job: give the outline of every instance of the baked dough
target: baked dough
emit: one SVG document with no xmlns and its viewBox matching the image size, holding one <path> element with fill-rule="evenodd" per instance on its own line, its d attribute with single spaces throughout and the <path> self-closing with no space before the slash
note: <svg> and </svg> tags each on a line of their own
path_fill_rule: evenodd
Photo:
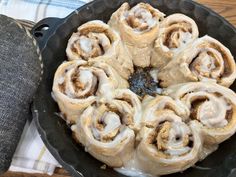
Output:
<svg viewBox="0 0 236 177">
<path fill-rule="evenodd" d="M 113 13 L 108 24 L 119 33 L 124 44 L 133 60 L 133 65 L 141 67 L 146 67 L 150 65 L 150 61 L 153 44 L 158 34 L 160 21 L 164 18 L 164 14 L 150 5 L 145 3 L 140 3 L 135 6 L 131 8 L 128 3 L 124 3 L 117 11 Z"/>
<path fill-rule="evenodd" d="M 86 151 L 88 152 L 97 159 L 112 167 L 123 167 L 124 163 L 130 160 L 134 151 L 135 135 L 134 131 L 129 127 L 129 118 L 122 109 L 127 109 L 126 104 L 119 104 L 121 105 L 110 103 L 97 103 L 88 107 L 81 115 L 76 124 L 72 126 L 72 129 L 75 139 L 79 142 L 84 146 Z"/>
<path fill-rule="evenodd" d="M 156 98 L 152 98 L 148 100 L 150 102 L 146 106 L 145 114 L 144 115 L 144 119 L 148 119 L 145 126 L 139 131 L 140 142 L 137 148 L 137 157 L 139 164 L 139 168 L 145 172 L 150 173 L 154 175 L 163 175 L 176 172 L 182 171 L 194 165 L 199 159 L 199 155 L 202 149 L 202 140 L 199 133 L 199 130 L 196 123 L 194 122 L 187 124 L 183 121 L 187 115 L 184 109 L 180 107 L 178 109 L 178 104 L 173 100 L 169 97 L 161 96 L 157 96 Z"/>
<path fill-rule="evenodd" d="M 73 33 L 68 42 L 66 52 L 69 60 L 76 60 L 95 61 L 104 62 L 108 64 L 114 68 L 121 76 L 127 79 L 133 71 L 133 67 L 132 60 L 124 48 L 119 35 L 106 24 L 103 22 L 98 20 L 94 20 L 86 23 L 78 27 L 77 32 Z"/>
<path fill-rule="evenodd" d="M 114 89 L 117 88 L 127 88 L 128 84 L 114 69 L 105 63 L 94 63 L 90 65 L 85 61 L 81 60 L 75 60 L 73 61 L 65 62 L 60 65 L 57 70 L 54 77 L 53 88 L 53 94 L 54 98 L 57 102 L 62 113 L 64 117 L 68 123 L 74 123 L 84 109 L 89 106 L 98 99 L 101 95 L 111 96 Z"/>
<path fill-rule="evenodd" d="M 193 44 L 188 46 L 188 48 L 183 51 L 177 56 L 167 64 L 167 66 L 162 69 L 159 73 L 158 77 L 161 81 L 160 85 L 163 87 L 167 87 L 171 85 L 188 82 L 197 81 L 215 82 L 223 86 L 228 87 L 233 83 L 236 77 L 236 67 L 235 63 L 234 58 L 229 50 L 225 46 L 215 39 L 209 36 L 204 36 L 204 37 L 197 39 Z"/>
<path fill-rule="evenodd" d="M 222 86 L 216 84 L 210 83 L 196 82 L 190 83 L 181 84 L 169 87 L 164 93 L 170 96 L 178 102 L 182 103 L 188 107 L 189 113 L 189 120 L 195 120 L 202 132 L 202 134 L 205 143 L 210 144 L 218 144 L 224 141 L 234 134 L 236 130 L 236 97 L 235 93 L 231 90 Z"/>
<path fill-rule="evenodd" d="M 178 14 L 173 14 L 167 17 L 161 22 L 159 35 L 155 42 L 152 54 L 151 61 L 151 66 L 155 67 L 159 69 L 160 69 L 167 65 L 175 56 L 196 39 L 198 38 L 199 33 L 198 28 L 194 20 L 187 16 L 183 14 L 180 14 L 176 13 Z"/>
</svg>

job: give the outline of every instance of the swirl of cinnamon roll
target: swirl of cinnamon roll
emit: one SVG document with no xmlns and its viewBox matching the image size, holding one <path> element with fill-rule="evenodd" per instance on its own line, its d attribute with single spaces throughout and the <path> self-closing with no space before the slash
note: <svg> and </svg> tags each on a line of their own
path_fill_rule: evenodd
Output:
<svg viewBox="0 0 236 177">
<path fill-rule="evenodd" d="M 72 130 L 74 135 L 74 138 L 84 146 L 86 151 L 90 153 L 94 157 L 99 160 L 103 162 L 107 165 L 113 167 L 121 167 L 128 161 L 132 158 L 133 152 L 134 151 L 135 135 L 133 128 L 132 130 L 134 117 L 135 115 L 131 108 L 126 101 L 120 100 L 115 100 L 111 102 L 101 103 L 97 102 L 97 103 L 90 106 L 82 113 L 76 124 L 72 126 Z"/>
<path fill-rule="evenodd" d="M 90 65 L 86 62 L 82 60 L 74 61 L 66 62 L 62 63 L 58 68 L 55 74 L 54 79 L 52 93 L 56 102 L 57 102 L 61 111 L 68 123 L 75 123 L 78 116 L 85 108 L 89 106 L 94 102 L 95 102 L 98 96 L 105 96 L 109 97 L 112 93 L 112 90 L 116 88 L 127 88 L 128 84 L 113 68 L 108 65 L 104 63 L 99 64 L 95 63 Z"/>
<path fill-rule="evenodd" d="M 162 68 L 167 65 L 170 60 L 185 47 L 194 40 L 198 38 L 199 33 L 198 28 L 194 20 L 183 14 L 173 14 L 164 19 L 161 23 L 159 37 L 156 39 L 151 59 L 151 65 L 158 68 L 158 69 Z"/>
<path fill-rule="evenodd" d="M 195 82 L 191 83 L 188 83 L 172 86 L 166 89 L 165 94 L 166 94 L 174 98 L 177 102 L 181 102 L 187 106 L 190 111 L 189 114 L 189 121 L 195 121 L 199 126 L 202 132 L 205 143 L 210 144 L 218 144 L 222 142 L 227 139 L 235 133 L 236 129 L 236 95 L 233 91 L 229 89 L 216 84 L 210 83 Z"/>
<path fill-rule="evenodd" d="M 183 123 L 184 116 L 187 116 L 184 110 L 180 112 L 181 108 L 173 108 L 173 106 L 178 107 L 178 105 L 170 98 L 163 96 L 159 96 L 161 97 L 154 98 L 147 107 L 145 112 L 143 116 L 145 120 L 152 116 L 151 124 L 148 124 L 142 128 L 143 129 L 139 132 L 140 142 L 137 148 L 137 152 L 136 153 L 138 161 L 139 168 L 154 175 L 163 175 L 177 172 L 182 171 L 188 168 L 193 165 L 198 161 L 199 157 L 202 147 L 202 141 L 199 135 L 198 129 L 195 122 L 191 122 L 188 126 L 184 121 Z M 165 102 L 166 108 L 160 109 Z M 181 116 L 178 112 L 182 113 Z"/>
<path fill-rule="evenodd" d="M 132 129 L 136 131 L 140 130 L 141 126 L 142 110 L 141 103 L 138 96 L 130 90 L 128 89 L 116 89 L 113 93 L 112 99 L 107 102 L 109 102 L 113 105 L 114 104 L 120 110 L 124 112 L 124 114 L 127 118 L 125 119 L 127 124 Z"/>
<path fill-rule="evenodd" d="M 110 65 L 123 77 L 127 79 L 133 71 L 133 67 L 132 60 L 124 48 L 119 35 L 106 24 L 99 20 L 95 20 L 86 23 L 77 28 L 77 32 L 73 33 L 70 39 L 69 39 L 66 51 L 69 60 L 76 60 L 95 61 L 104 62 Z"/>
<path fill-rule="evenodd" d="M 142 102 L 143 112 L 142 120 L 142 124 L 143 124 L 147 126 L 151 126 L 155 123 L 157 114 L 160 110 L 162 112 L 167 111 L 166 113 L 170 113 L 168 111 L 172 111 L 176 113 L 178 115 L 184 120 L 188 119 L 189 113 L 188 108 L 183 104 L 178 103 L 171 98 L 172 97 L 164 96 L 156 96 L 155 98 L 151 96 L 145 96 Z"/>
<path fill-rule="evenodd" d="M 232 55 L 229 50 L 218 41 L 208 36 L 204 36 L 204 37 L 197 39 L 194 43 L 177 55 L 175 59 L 169 62 L 159 73 L 158 77 L 161 82 L 161 86 L 166 87 L 176 84 L 181 83 L 195 81 L 210 81 L 215 82 L 223 86 L 229 87 L 232 84 L 236 77 L 236 67 L 234 59 Z"/>
<path fill-rule="evenodd" d="M 160 21 L 164 18 L 164 14 L 159 11 L 148 4 L 140 3 L 135 6 L 131 8 L 128 3 L 124 3 L 116 12 L 114 12 L 108 24 L 117 31 L 118 31 L 133 60 L 134 65 L 141 67 L 146 67 L 150 65 L 150 61 L 152 46 L 156 38 L 159 31 L 159 25 Z"/>
</svg>

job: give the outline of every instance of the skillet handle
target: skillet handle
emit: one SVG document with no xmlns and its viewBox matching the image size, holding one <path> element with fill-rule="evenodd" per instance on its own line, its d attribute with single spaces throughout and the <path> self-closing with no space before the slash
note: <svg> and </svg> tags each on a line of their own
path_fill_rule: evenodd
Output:
<svg viewBox="0 0 236 177">
<path fill-rule="evenodd" d="M 33 35 L 37 42 L 39 46 L 40 50 L 42 50 L 44 48 L 47 41 L 49 37 L 55 30 L 58 24 L 60 23 L 61 19 L 59 18 L 50 17 L 48 18 L 43 19 L 36 24 L 31 30 L 31 34 Z"/>
</svg>

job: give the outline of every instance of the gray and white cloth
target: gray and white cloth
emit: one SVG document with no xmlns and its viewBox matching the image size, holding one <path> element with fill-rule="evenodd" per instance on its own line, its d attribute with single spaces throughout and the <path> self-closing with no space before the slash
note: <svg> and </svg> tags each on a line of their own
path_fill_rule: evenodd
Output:
<svg viewBox="0 0 236 177">
<path fill-rule="evenodd" d="M 42 63 L 38 48 L 36 45 L 36 41 L 31 37 L 30 33 L 23 28 L 18 22 L 11 18 L 1 15 L 0 16 L 0 55 L 0 174 L 7 170 L 10 164 L 14 152 L 23 130 L 26 120 L 31 116 L 29 113 L 29 106 L 32 101 L 40 80 L 42 68 Z"/>
<path fill-rule="evenodd" d="M 52 175 L 56 167 L 61 167 L 59 163 L 55 160 L 46 147 L 42 141 L 38 132 L 37 131 L 34 121 L 30 121 L 30 115 L 27 114 L 20 118 L 23 120 L 22 125 L 28 117 L 29 118 L 26 124 L 20 141 L 18 145 L 12 160 L 11 165 L 9 170 L 12 171 L 24 172 L 33 173 L 46 173 Z M 35 23 L 31 22 L 37 22 L 44 18 L 49 17 L 57 17 L 62 18 L 66 16 L 76 9 L 83 5 L 92 0 L 0 0 L 0 14 L 4 14 L 11 17 L 16 19 L 20 19 L 29 20 L 24 22 L 24 25 L 29 28 Z M 12 112 L 12 116 L 18 117 Z M 1 140 L 1 131 L 0 134 L 0 143 L 2 143 Z M 1 102 L 0 104 L 0 110 L 1 108 Z"/>
</svg>

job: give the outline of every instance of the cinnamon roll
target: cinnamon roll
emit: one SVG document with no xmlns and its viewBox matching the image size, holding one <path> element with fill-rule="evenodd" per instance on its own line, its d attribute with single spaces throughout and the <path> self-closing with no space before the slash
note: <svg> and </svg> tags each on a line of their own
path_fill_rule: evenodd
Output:
<svg viewBox="0 0 236 177">
<path fill-rule="evenodd" d="M 85 108 L 89 106 L 97 100 L 97 96 L 110 97 L 112 94 L 112 90 L 116 88 L 127 88 L 129 83 L 119 76 L 113 68 L 108 65 L 103 63 L 88 65 L 87 61 L 79 60 L 75 61 L 65 62 L 60 65 L 57 70 L 54 77 L 53 88 L 53 95 L 58 104 L 60 109 L 68 123 L 75 123 L 78 116 Z"/>
<path fill-rule="evenodd" d="M 131 159 L 134 151 L 135 135 L 134 131 L 131 128 L 133 122 L 130 113 L 132 113 L 127 105 L 124 101 L 114 101 L 116 102 L 104 103 L 97 103 L 90 106 L 82 113 L 79 119 L 77 119 L 77 124 L 72 126 L 72 130 L 74 135 L 74 138 L 84 146 L 86 151 L 88 152 L 97 159 L 103 162 L 107 165 L 111 167 L 120 167 L 124 165 L 128 161 Z"/>
<path fill-rule="evenodd" d="M 199 33 L 198 28 L 194 20 L 188 17 L 183 14 L 173 14 L 165 18 L 162 23 L 161 21 L 160 29 L 160 33 L 158 37 L 155 42 L 153 51 L 151 59 L 151 65 L 158 68 L 158 69 L 162 68 L 167 65 L 169 61 L 170 61 L 185 47 L 194 40 L 198 38 Z"/>
<path fill-rule="evenodd" d="M 174 98 L 177 102 L 181 102 L 187 106 L 189 110 L 189 121 L 196 121 L 202 132 L 204 139 L 205 143 L 210 144 L 218 144 L 224 141 L 234 134 L 236 130 L 236 95 L 233 91 L 229 89 L 216 84 L 210 83 L 194 82 L 192 83 L 188 83 L 172 86 L 165 90 L 164 93 Z"/>
<path fill-rule="evenodd" d="M 140 3 L 135 6 L 131 8 L 128 3 L 124 3 L 116 12 L 114 12 L 108 24 L 117 31 L 118 31 L 133 60 L 134 65 L 141 67 L 146 67 L 150 65 L 151 52 L 154 41 L 156 38 L 159 31 L 159 25 L 160 21 L 164 18 L 164 14 L 150 5 L 144 3 Z"/>
<path fill-rule="evenodd" d="M 150 107 L 146 111 L 143 118 L 149 120 L 149 117 L 152 117 L 152 121 L 144 126 L 139 133 L 139 136 L 141 140 L 137 148 L 136 156 L 139 162 L 139 168 L 146 172 L 150 173 L 154 175 L 163 175 L 177 172 L 182 171 L 192 166 L 198 161 L 200 153 L 202 149 L 202 140 L 199 134 L 199 129 L 194 121 L 189 123 L 191 124 L 186 124 L 184 121 L 185 111 L 178 107 L 178 105 L 170 98 L 161 96 L 153 99 L 150 103 Z M 158 109 L 162 107 L 162 103 L 166 103 L 163 109 Z"/>
<path fill-rule="evenodd" d="M 198 39 L 195 42 L 182 52 L 174 59 L 169 62 L 166 67 L 163 68 L 159 73 L 158 78 L 160 79 L 160 83 L 162 87 L 167 87 L 175 84 L 194 81 L 208 81 L 215 82 L 223 86 L 228 87 L 233 83 L 236 77 L 236 71 L 235 62 L 233 57 L 229 50 L 222 44 L 218 41 L 208 36 L 203 37 Z"/>
<path fill-rule="evenodd" d="M 104 62 L 110 65 L 123 77 L 124 77 L 126 80 L 133 71 L 133 67 L 132 60 L 124 48 L 119 35 L 106 24 L 99 20 L 95 20 L 86 23 L 80 26 L 77 30 L 77 32 L 73 33 L 70 39 L 69 39 L 66 51 L 69 60 L 76 60 L 95 61 Z"/>
</svg>

